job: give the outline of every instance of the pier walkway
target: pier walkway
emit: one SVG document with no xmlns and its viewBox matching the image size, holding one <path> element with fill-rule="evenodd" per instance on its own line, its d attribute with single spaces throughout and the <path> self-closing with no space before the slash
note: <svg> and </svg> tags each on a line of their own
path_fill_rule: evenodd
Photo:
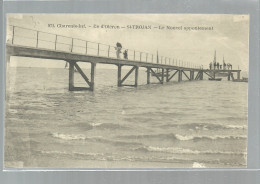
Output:
<svg viewBox="0 0 260 184">
<path fill-rule="evenodd" d="M 147 84 L 150 84 L 150 80 L 151 76 L 157 78 L 159 83 L 170 82 L 174 76 L 178 76 L 178 82 L 181 82 L 183 75 L 190 81 L 197 80 L 203 80 L 203 74 L 206 74 L 210 78 L 215 78 L 215 74 L 220 73 L 225 73 L 229 80 L 234 78 L 232 73 L 237 73 L 237 78 L 240 79 L 240 74 L 241 70 L 212 70 L 204 69 L 191 63 L 184 63 L 179 60 L 165 57 L 160 57 L 144 52 L 122 48 L 122 50 L 128 50 L 128 59 L 117 58 L 115 46 L 92 42 L 75 38 L 24 28 L 16 26 L 9 26 L 9 31 L 7 31 L 6 56 L 6 61 L 10 63 L 10 57 L 13 56 L 27 57 L 48 59 L 61 60 L 69 63 L 69 91 L 82 90 L 94 90 L 96 64 L 102 63 L 103 64 L 109 64 L 116 65 L 118 69 L 117 86 L 138 86 L 138 80 L 139 68 L 142 67 L 147 69 Z M 90 87 L 74 87 L 74 75 L 75 69 L 79 72 L 88 85 Z M 89 77 L 85 74 L 77 63 L 80 62 L 86 62 L 91 63 L 91 73 Z M 124 84 L 125 81 L 133 71 L 135 76 L 135 80 L 134 84 Z M 122 66 L 130 66 L 132 67 L 126 75 L 122 76 Z M 160 73 L 159 73 L 154 69 L 159 69 Z"/>
</svg>

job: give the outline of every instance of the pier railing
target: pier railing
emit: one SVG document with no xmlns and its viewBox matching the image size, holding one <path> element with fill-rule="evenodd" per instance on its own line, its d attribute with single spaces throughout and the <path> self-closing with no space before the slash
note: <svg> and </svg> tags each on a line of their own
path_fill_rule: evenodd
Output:
<svg viewBox="0 0 260 184">
<path fill-rule="evenodd" d="M 30 29 L 12 25 L 8 25 L 7 30 L 7 43 L 17 45 L 32 47 L 34 48 L 51 49 L 58 51 L 62 51 L 82 54 L 98 56 L 112 58 L 117 58 L 117 53 L 116 46 L 109 45 L 101 43 L 89 41 L 77 38 L 69 37 L 61 35 Z M 120 59 L 124 59 L 124 55 L 123 53 L 126 49 L 128 53 L 128 60 L 138 61 L 152 63 L 157 63 L 158 59 L 159 64 L 169 65 L 190 68 L 202 68 L 202 65 L 196 65 L 190 62 L 186 62 L 181 60 L 168 57 L 160 56 L 157 59 L 157 55 L 137 50 L 130 49 L 126 48 L 121 48 Z"/>
</svg>

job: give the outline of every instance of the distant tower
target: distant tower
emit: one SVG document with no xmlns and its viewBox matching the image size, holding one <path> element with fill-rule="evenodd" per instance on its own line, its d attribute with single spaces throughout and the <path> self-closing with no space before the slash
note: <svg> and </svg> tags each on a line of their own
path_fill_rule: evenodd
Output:
<svg viewBox="0 0 260 184">
<path fill-rule="evenodd" d="M 214 57 L 213 64 L 216 63 L 216 49 L 215 52 Z"/>
<path fill-rule="evenodd" d="M 157 51 L 157 65 L 159 63 L 159 59 L 158 50 Z"/>
</svg>

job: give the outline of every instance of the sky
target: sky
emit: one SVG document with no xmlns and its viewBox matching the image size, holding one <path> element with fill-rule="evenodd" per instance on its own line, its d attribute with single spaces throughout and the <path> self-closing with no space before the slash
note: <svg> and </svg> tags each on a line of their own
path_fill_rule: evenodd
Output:
<svg viewBox="0 0 260 184">
<path fill-rule="evenodd" d="M 160 56 L 162 56 L 191 63 L 194 65 L 203 65 L 204 68 L 208 68 L 209 63 L 213 61 L 215 49 L 217 54 L 217 62 L 222 63 L 224 55 L 226 63 L 231 63 L 234 69 L 238 68 L 248 72 L 249 50 L 249 15 L 215 14 L 208 15 L 206 14 L 9 14 L 7 17 L 7 24 L 28 28 L 32 29 L 81 39 L 111 45 L 115 45 L 117 41 L 122 44 L 124 48 L 150 53 L 156 55 L 157 50 Z M 12 57 L 10 66 L 37 67 L 64 67 L 64 62 L 44 61 L 37 59 Z M 140 25 L 151 26 L 153 29 L 129 29 L 125 28 L 119 29 L 108 29 L 94 28 L 94 25 L 110 25 L 124 27 L 135 25 Z M 69 25 L 74 24 L 86 25 L 86 28 L 58 28 L 57 24 Z M 194 26 L 210 27 L 214 30 L 195 30 L 185 31 L 183 27 L 196 27 Z M 169 26 L 176 27 L 182 26 L 182 30 L 157 29 L 158 26 L 163 27 Z M 9 39 L 8 35 L 13 34 L 7 25 L 7 41 Z M 54 23 L 55 28 L 47 26 Z M 111 67 L 108 65 L 100 65 L 103 67 Z"/>
</svg>

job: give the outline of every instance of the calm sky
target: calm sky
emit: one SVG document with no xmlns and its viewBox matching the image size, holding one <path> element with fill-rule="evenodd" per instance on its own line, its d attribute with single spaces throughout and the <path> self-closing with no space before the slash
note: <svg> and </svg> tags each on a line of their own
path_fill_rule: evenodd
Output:
<svg viewBox="0 0 260 184">
<path fill-rule="evenodd" d="M 115 46 L 116 42 L 120 42 L 124 48 L 146 52 L 156 55 L 157 49 L 160 56 L 181 60 L 192 63 L 195 65 L 202 65 L 206 68 L 208 68 L 209 63 L 213 61 L 215 49 L 217 52 L 217 61 L 222 64 L 223 56 L 225 56 L 226 63 L 231 63 L 234 69 L 238 68 L 248 72 L 249 42 L 249 15 L 226 15 L 174 14 L 23 14 L 9 14 L 7 17 L 7 24 L 12 25 L 29 28 L 42 31 L 81 39 L 96 42 L 102 43 Z M 48 61 L 44 61 L 36 59 L 12 57 L 11 66 L 49 67 L 64 67 L 64 62 Z M 135 25 L 142 25 L 151 26 L 153 29 L 129 29 L 125 28 L 117 29 L 108 29 L 94 28 L 94 25 L 110 25 L 124 27 Z M 213 27 L 213 30 L 201 31 L 195 30 L 185 31 L 183 27 L 195 27 L 193 26 Z M 86 25 L 86 28 L 56 28 L 57 24 L 67 25 L 76 24 Z M 178 27 L 182 26 L 183 30 L 173 30 L 153 28 L 153 27 L 165 27 L 167 26 Z M 7 30 L 8 34 L 12 33 L 7 25 Z M 54 23 L 55 28 L 47 26 Z M 109 67 L 107 64 L 102 67 Z M 7 34 L 7 40 L 10 38 Z"/>
</svg>

